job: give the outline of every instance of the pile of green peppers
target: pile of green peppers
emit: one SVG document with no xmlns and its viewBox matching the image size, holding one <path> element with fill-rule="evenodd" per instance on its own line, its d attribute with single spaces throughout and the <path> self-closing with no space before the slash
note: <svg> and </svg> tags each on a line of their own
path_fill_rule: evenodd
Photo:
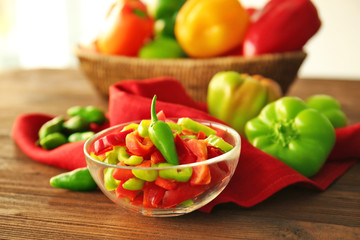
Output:
<svg viewBox="0 0 360 240">
<path fill-rule="evenodd" d="M 80 106 L 75 106 L 67 109 L 67 114 L 70 118 L 66 121 L 64 117 L 60 116 L 54 118 L 42 125 L 38 133 L 39 137 L 39 141 L 38 142 L 41 147 L 47 150 L 50 150 L 58 147 L 66 143 L 71 142 L 82 141 L 87 139 L 94 135 L 94 132 L 90 131 L 90 124 L 93 123 L 98 124 L 102 124 L 107 120 L 103 111 L 93 106 L 82 107 Z"/>
<path fill-rule="evenodd" d="M 154 39 L 146 44 L 140 49 L 139 54 L 139 58 L 182 58 L 187 56 L 176 40 L 174 32 L 175 20 L 178 12 L 186 0 L 155 0 L 148 4 L 149 12 L 155 20 L 155 26 Z"/>
</svg>

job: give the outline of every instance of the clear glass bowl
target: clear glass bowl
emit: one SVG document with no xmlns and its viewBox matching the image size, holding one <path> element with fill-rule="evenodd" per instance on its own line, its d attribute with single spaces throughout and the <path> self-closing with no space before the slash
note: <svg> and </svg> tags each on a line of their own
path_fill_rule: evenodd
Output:
<svg viewBox="0 0 360 240">
<path fill-rule="evenodd" d="M 222 192 L 229 182 L 235 171 L 239 159 L 241 148 L 241 139 L 238 133 L 233 129 L 227 126 L 218 123 L 202 120 L 195 120 L 201 123 L 224 131 L 223 139 L 233 145 L 233 149 L 219 156 L 200 162 L 167 167 L 137 167 L 113 165 L 97 160 L 90 155 L 90 150 L 93 142 L 102 137 L 108 134 L 121 131 L 128 123 L 121 124 L 104 130 L 96 134 L 85 142 L 84 149 L 85 157 L 89 171 L 103 193 L 111 200 L 115 203 L 131 211 L 140 213 L 146 216 L 161 217 L 179 216 L 196 210 L 207 204 L 215 198 Z M 176 169 L 176 171 L 187 168 L 201 168 L 202 165 L 207 165 L 210 170 L 211 182 L 205 185 L 192 186 L 189 182 L 185 183 L 179 183 L 175 189 L 171 190 L 166 190 L 160 202 L 154 206 L 148 207 L 143 204 L 142 199 L 144 199 L 144 192 L 139 191 L 137 197 L 131 202 L 129 198 L 119 197 L 116 189 L 109 191 L 105 186 L 104 177 L 104 173 L 113 169 L 118 168 L 126 170 L 130 170 L 147 171 L 161 171 L 167 169 Z M 135 124 L 141 121 L 134 121 Z"/>
</svg>

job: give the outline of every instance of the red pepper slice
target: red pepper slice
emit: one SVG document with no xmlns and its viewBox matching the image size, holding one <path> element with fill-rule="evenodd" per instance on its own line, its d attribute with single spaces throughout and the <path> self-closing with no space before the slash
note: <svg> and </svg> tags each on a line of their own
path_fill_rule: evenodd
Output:
<svg viewBox="0 0 360 240">
<path fill-rule="evenodd" d="M 201 131 L 199 131 L 197 135 L 197 139 L 204 140 L 202 139 L 206 139 L 206 137 L 207 137 L 205 133 Z"/>
<path fill-rule="evenodd" d="M 178 135 L 176 135 L 174 140 L 179 160 L 179 164 L 185 164 L 192 163 L 196 162 L 197 158 L 192 152 L 186 145 L 184 140 Z"/>
<path fill-rule="evenodd" d="M 144 187 L 143 190 L 144 194 L 143 203 L 143 207 L 148 208 L 154 208 L 159 207 L 161 201 L 166 191 L 165 189 L 158 186 L 152 182 L 147 182 Z"/>
<path fill-rule="evenodd" d="M 187 183 L 179 183 L 176 189 L 166 191 L 162 200 L 162 207 L 167 208 L 169 208 L 181 203 L 187 200 L 195 197 L 199 195 L 205 191 L 209 188 L 209 185 L 205 185 L 191 186 L 189 182 L 185 182 Z"/>
<path fill-rule="evenodd" d="M 99 139 L 98 139 L 93 143 L 94 149 L 95 154 L 97 155 L 105 150 L 110 148 L 114 146 L 124 146 L 125 144 L 125 140 L 127 135 L 133 131 L 134 130 L 131 129 L 124 131 L 107 135 Z"/>
<path fill-rule="evenodd" d="M 150 139 L 149 137 L 143 138 L 139 135 L 138 131 L 136 131 L 129 133 L 126 137 L 126 146 L 129 152 L 130 152 L 135 155 L 144 157 L 145 158 L 151 154 L 154 149 L 154 145 Z"/>
<path fill-rule="evenodd" d="M 223 152 L 219 149 L 213 146 L 207 146 L 208 158 L 209 159 L 216 157 L 223 154 Z"/>
<path fill-rule="evenodd" d="M 136 191 L 124 189 L 120 183 L 116 190 L 116 194 L 117 198 L 121 198 L 124 197 L 130 199 L 132 201 L 134 200 L 137 195 L 139 191 L 140 190 L 136 190 Z"/>
<path fill-rule="evenodd" d="M 119 180 L 124 182 L 133 177 L 135 177 L 130 169 L 126 169 L 116 168 L 113 170 L 113 178 L 117 180 Z M 119 162 L 118 165 L 121 166 L 126 166 L 123 162 Z"/>
<path fill-rule="evenodd" d="M 208 166 L 204 164 L 204 165 L 197 166 L 193 167 L 193 172 L 192 176 L 190 180 L 191 185 L 206 185 L 210 183 L 211 181 L 211 177 L 210 170 Z M 189 139 L 189 140 L 185 142 L 185 144 L 192 152 L 197 158 L 196 162 L 200 162 L 206 160 L 208 155 L 207 150 L 207 146 L 206 142 L 200 140 L 194 139 Z"/>
<path fill-rule="evenodd" d="M 151 155 L 150 159 L 152 164 L 154 164 L 166 162 L 165 158 L 163 156 L 160 152 L 161 151 L 155 150 Z"/>
<path fill-rule="evenodd" d="M 155 184 L 158 186 L 163 188 L 167 190 L 172 190 L 176 189 L 177 185 L 177 183 L 173 180 L 161 178 L 159 175 L 158 177 L 155 181 Z"/>
</svg>

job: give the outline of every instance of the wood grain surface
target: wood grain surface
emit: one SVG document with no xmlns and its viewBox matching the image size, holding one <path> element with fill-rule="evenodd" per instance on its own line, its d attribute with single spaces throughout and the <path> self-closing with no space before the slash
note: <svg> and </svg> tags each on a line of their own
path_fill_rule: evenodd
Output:
<svg viewBox="0 0 360 240">
<path fill-rule="evenodd" d="M 76 105 L 95 105 L 107 110 L 107 100 L 98 95 L 90 84 L 78 70 L 59 70 L 39 69 L 0 73 L 0 232 L 0 239 L 310 239 L 360 239 L 360 163 L 356 164 L 325 191 L 321 192 L 292 186 L 282 190 L 263 202 L 251 208 L 243 208 L 231 203 L 217 205 L 210 215 L 197 211 L 183 216 L 171 218 L 152 218 L 140 216 L 122 209 L 109 200 L 99 191 L 89 193 L 73 192 L 52 188 L 49 184 L 49 178 L 64 171 L 63 170 L 35 162 L 22 153 L 10 137 L 11 127 L 16 117 L 21 114 L 38 112 L 54 115 L 64 114 L 67 108 Z M 295 81 L 288 94 L 305 98 L 313 94 L 323 93 L 332 95 L 339 100 L 351 124 L 360 122 L 360 110 L 359 103 L 360 81 L 303 79 Z"/>
</svg>

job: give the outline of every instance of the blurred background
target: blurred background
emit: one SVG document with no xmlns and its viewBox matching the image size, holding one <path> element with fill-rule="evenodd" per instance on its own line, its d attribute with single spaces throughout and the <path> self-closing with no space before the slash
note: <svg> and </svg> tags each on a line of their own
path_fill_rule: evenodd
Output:
<svg viewBox="0 0 360 240">
<path fill-rule="evenodd" d="M 96 35 L 108 9 L 113 0 L 54 0 L 50 1 L 44 0 L 0 0 L 0 71 L 34 68 L 77 68 L 77 59 L 72 52 L 77 43 L 91 41 Z M 322 28 L 305 46 L 308 56 L 301 68 L 299 73 L 300 77 L 360 79 L 360 64 L 358 58 L 360 54 L 360 33 L 359 29 L 360 17 L 359 11 L 360 7 L 360 0 L 314 0 L 322 22 Z M 240 0 L 245 7 L 261 7 L 268 0 Z"/>
</svg>

